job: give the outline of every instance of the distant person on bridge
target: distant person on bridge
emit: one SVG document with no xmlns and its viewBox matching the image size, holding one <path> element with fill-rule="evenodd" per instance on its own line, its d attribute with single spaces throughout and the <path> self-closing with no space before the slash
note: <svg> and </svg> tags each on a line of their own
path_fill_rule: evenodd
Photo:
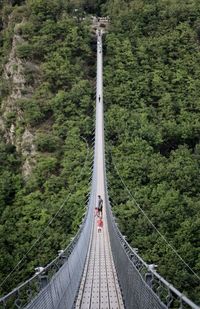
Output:
<svg viewBox="0 0 200 309">
<path fill-rule="evenodd" d="M 99 98 L 99 103 L 101 99 L 100 94 L 98 100 Z"/>
<path fill-rule="evenodd" d="M 97 229 L 98 233 L 101 232 L 101 231 L 103 227 L 103 221 L 101 217 L 99 219 L 98 217 L 97 224 Z"/>
<path fill-rule="evenodd" d="M 103 203 L 103 201 L 100 195 L 98 195 L 98 216 L 101 217 L 102 217 Z"/>
</svg>

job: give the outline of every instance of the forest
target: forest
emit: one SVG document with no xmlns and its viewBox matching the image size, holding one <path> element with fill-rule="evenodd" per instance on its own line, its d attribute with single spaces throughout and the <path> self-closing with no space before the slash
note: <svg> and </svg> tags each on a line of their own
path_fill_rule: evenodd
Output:
<svg viewBox="0 0 200 309">
<path fill-rule="evenodd" d="M 57 251 L 66 246 L 77 230 L 85 210 L 85 203 L 89 188 L 93 150 L 92 143 L 94 124 L 95 84 L 95 38 L 91 33 L 91 15 L 110 16 L 109 30 L 104 36 L 104 88 L 106 155 L 109 190 L 113 211 L 118 221 L 120 229 L 132 246 L 138 248 L 140 254 L 147 263 L 158 264 L 158 272 L 198 304 L 200 297 L 199 279 L 193 273 L 200 274 L 200 193 L 199 189 L 200 177 L 200 27 L 200 3 L 196 0 L 82 0 L 78 1 L 50 0 L 3 0 L 0 5 L 0 61 L 1 67 L 0 90 L 0 234 L 0 277 L 4 280 L 17 263 L 25 256 L 24 260 L 0 289 L 0 294 L 4 294 L 34 273 L 34 267 L 46 264 L 57 255 Z M 26 256 L 29 249 L 41 233 L 45 234 Z M 48 223 L 64 203 L 59 213 L 51 224 Z M 179 254 L 191 269 L 180 260 Z M 157 230 L 163 235 L 167 242 L 158 234 Z M 16 76 L 21 82 L 16 84 Z M 177 255 L 170 246 L 176 249 Z M 146 213 L 145 217 L 140 208 Z"/>
</svg>

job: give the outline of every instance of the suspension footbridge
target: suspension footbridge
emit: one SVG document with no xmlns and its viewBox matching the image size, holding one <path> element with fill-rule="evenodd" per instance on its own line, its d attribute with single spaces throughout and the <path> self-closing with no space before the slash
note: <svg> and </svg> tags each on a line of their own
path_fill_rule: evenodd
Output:
<svg viewBox="0 0 200 309">
<path fill-rule="evenodd" d="M 96 118 L 94 152 L 93 173 L 90 193 L 87 208 L 87 212 L 78 232 L 70 244 L 66 249 L 59 252 L 59 256 L 52 261 L 45 267 L 39 268 L 36 274 L 31 278 L 0 299 L 0 308 L 54 309 L 70 309 L 74 308 L 91 309 L 138 309 L 191 308 L 196 309 L 200 308 L 176 289 L 157 273 L 153 265 L 147 265 L 138 254 L 136 250 L 130 247 L 116 225 L 111 209 L 108 195 L 107 186 L 105 162 L 104 139 L 103 98 L 103 52 L 102 33 L 101 29 L 97 29 L 97 69 L 96 92 Z M 97 218 L 94 211 L 98 201 L 97 197 L 99 194 L 103 200 L 103 210 L 102 214 L 103 226 L 101 232 L 97 232 Z"/>
<path fill-rule="evenodd" d="M 110 246 L 106 215 L 106 203 L 104 203 L 103 209 L 103 227 L 102 232 L 98 233 L 96 223 L 98 217 L 94 217 L 93 224 L 91 240 L 87 259 L 76 303 L 76 308 L 88 309 L 109 308 L 115 309 L 120 308 L 124 308 L 121 294 L 115 269 Z M 100 30 L 97 34 L 97 73 L 96 96 L 96 116 L 95 161 L 95 175 L 93 188 L 95 197 L 99 194 L 102 198 L 105 202 L 105 186 L 104 139 L 103 116 L 103 97 L 102 64 L 102 38 Z M 97 200 L 96 198 L 93 208 L 96 206 Z"/>
</svg>

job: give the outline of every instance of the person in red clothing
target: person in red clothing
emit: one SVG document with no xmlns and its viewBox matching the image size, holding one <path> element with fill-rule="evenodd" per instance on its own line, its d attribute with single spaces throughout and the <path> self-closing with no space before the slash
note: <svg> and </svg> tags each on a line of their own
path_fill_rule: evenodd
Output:
<svg viewBox="0 0 200 309">
<path fill-rule="evenodd" d="M 103 221 L 101 217 L 100 216 L 97 220 L 97 229 L 98 233 L 101 232 L 101 231 L 103 227 Z"/>
<path fill-rule="evenodd" d="M 98 207 L 96 205 L 95 210 L 95 217 L 98 216 Z"/>
</svg>

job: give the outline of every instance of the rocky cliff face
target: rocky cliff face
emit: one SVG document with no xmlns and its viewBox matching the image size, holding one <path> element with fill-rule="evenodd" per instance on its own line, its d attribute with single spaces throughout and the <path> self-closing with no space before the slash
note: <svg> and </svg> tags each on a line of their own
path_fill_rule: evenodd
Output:
<svg viewBox="0 0 200 309">
<path fill-rule="evenodd" d="M 21 125 L 23 122 L 23 113 L 18 104 L 18 100 L 31 95 L 33 91 L 32 87 L 25 85 L 26 83 L 24 71 L 24 65 L 23 61 L 17 57 L 17 45 L 23 43 L 23 39 L 17 32 L 16 34 L 18 25 L 16 25 L 12 41 L 12 47 L 9 54 L 7 62 L 4 67 L 3 73 L 3 77 L 6 82 L 9 86 L 10 91 L 8 96 L 4 99 L 1 106 L 0 115 L 0 128 L 5 138 L 7 143 L 10 143 L 16 146 L 17 151 L 22 154 L 24 161 L 23 159 L 22 173 L 26 179 L 30 174 L 33 166 L 35 162 L 36 150 L 34 143 L 34 134 L 30 130 L 30 129 Z M 20 129 L 19 128 L 19 122 L 20 124 Z"/>
</svg>

